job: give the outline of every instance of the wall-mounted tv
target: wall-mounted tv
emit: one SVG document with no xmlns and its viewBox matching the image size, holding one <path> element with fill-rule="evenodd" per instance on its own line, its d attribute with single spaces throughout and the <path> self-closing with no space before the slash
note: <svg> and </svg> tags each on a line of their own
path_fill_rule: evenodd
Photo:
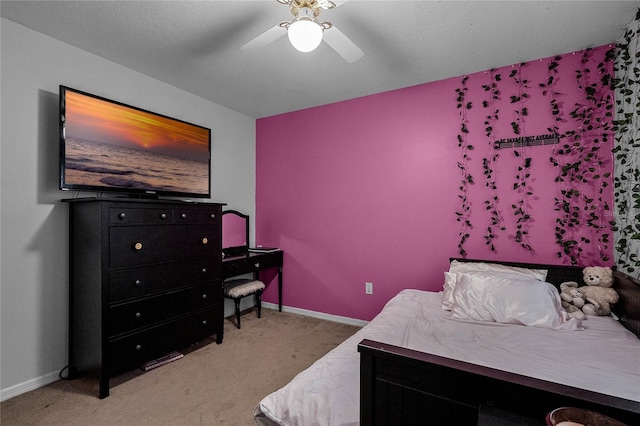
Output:
<svg viewBox="0 0 640 426">
<path fill-rule="evenodd" d="M 121 103 L 60 85 L 60 189 L 81 191 L 112 192 L 141 197 L 171 196 L 193 198 L 210 198 L 211 129 Z"/>
</svg>

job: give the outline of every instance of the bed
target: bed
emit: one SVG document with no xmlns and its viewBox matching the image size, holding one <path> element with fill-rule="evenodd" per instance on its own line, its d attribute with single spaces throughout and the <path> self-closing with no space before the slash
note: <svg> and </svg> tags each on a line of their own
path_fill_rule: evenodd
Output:
<svg viewBox="0 0 640 426">
<path fill-rule="evenodd" d="M 454 317 L 454 310 L 445 310 L 445 301 L 452 296 L 450 291 L 432 292 L 409 289 L 400 291 L 369 324 L 298 375 L 287 385 L 264 398 L 256 407 L 254 418 L 259 425 L 314 425 L 485 424 L 541 424 L 547 412 L 560 406 L 583 407 L 606 414 L 628 424 L 640 424 L 640 291 L 639 282 L 616 271 L 615 287 L 621 297 L 614 311 L 619 320 L 609 317 L 590 317 L 582 323 L 563 317 L 561 322 L 546 321 L 550 326 L 535 324 L 526 325 Z M 545 281 L 557 286 L 563 281 L 577 281 L 582 285 L 581 268 L 491 261 L 493 265 L 545 272 Z M 486 265 L 483 261 L 452 259 L 452 263 Z M 466 289 L 458 278 L 456 297 Z"/>
</svg>

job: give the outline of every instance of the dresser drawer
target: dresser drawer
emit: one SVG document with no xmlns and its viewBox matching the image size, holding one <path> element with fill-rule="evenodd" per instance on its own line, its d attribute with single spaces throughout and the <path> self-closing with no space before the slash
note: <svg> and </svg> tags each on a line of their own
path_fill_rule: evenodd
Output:
<svg viewBox="0 0 640 426">
<path fill-rule="evenodd" d="M 221 223 L 221 212 L 214 209 L 207 210 L 199 209 L 178 208 L 174 210 L 174 223 L 178 224 L 183 223 L 187 224 L 192 223 L 207 224 Z"/>
<path fill-rule="evenodd" d="M 114 375 L 142 365 L 143 363 L 157 358 L 175 350 L 179 350 L 208 336 L 221 332 L 221 327 L 216 327 L 216 324 L 222 325 L 222 309 L 219 305 L 214 308 L 198 312 L 190 316 L 184 317 L 122 337 L 109 340 L 109 375 Z"/>
<path fill-rule="evenodd" d="M 173 213 L 171 208 L 163 208 L 159 207 L 153 208 L 142 208 L 120 207 L 111 207 L 109 210 L 109 223 L 112 224 L 133 225 L 144 224 L 160 224 L 164 223 L 168 224 L 172 223 L 172 219 Z"/>
<path fill-rule="evenodd" d="M 215 283 L 167 293 L 153 297 L 121 304 L 113 305 L 109 308 L 109 316 L 110 332 L 106 335 L 114 336 L 152 325 L 156 323 L 215 305 L 222 302 L 222 287 L 219 281 Z"/>
<path fill-rule="evenodd" d="M 228 259 L 223 260 L 223 277 L 230 277 L 255 272 L 269 268 L 282 266 L 283 262 L 283 251 L 278 251 L 278 252 L 255 254 L 244 257 L 226 258 Z"/>
<path fill-rule="evenodd" d="M 109 243 L 110 267 L 114 268 L 172 261 L 183 259 L 207 256 L 221 258 L 221 248 L 219 244 L 219 226 L 177 225 L 175 226 L 161 226 L 111 227 L 109 231 Z"/>
<path fill-rule="evenodd" d="M 199 259 L 188 260 L 163 264 L 152 266 L 129 268 L 110 272 L 109 299 L 111 303 L 155 294 L 209 282 L 220 277 L 221 273 L 221 263 L 210 258 L 197 258 Z"/>
<path fill-rule="evenodd" d="M 268 253 L 264 253 L 257 255 L 253 255 L 249 256 L 248 260 L 251 265 L 255 268 L 259 270 L 283 265 L 283 254 L 282 250 L 277 252 Z"/>
</svg>

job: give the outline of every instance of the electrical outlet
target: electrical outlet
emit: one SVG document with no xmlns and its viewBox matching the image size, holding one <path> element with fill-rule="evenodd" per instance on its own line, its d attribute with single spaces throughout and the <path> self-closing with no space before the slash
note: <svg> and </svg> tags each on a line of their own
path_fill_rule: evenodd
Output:
<svg viewBox="0 0 640 426">
<path fill-rule="evenodd" d="M 365 285 L 365 293 L 368 294 L 373 294 L 373 283 L 369 282 L 366 282 Z"/>
</svg>

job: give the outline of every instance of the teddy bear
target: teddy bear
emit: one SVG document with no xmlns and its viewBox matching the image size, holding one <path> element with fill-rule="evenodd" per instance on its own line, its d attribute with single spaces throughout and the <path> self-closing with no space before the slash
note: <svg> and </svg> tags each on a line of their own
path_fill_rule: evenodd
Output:
<svg viewBox="0 0 640 426">
<path fill-rule="evenodd" d="M 580 309 L 585 305 L 585 296 L 580 292 L 577 289 L 579 285 L 577 282 L 571 281 L 569 282 L 564 282 L 560 284 L 560 291 L 561 303 L 566 312 L 572 317 L 573 317 L 583 321 L 586 317 L 585 313 Z"/>
<path fill-rule="evenodd" d="M 584 282 L 588 285 L 579 287 L 577 290 L 584 296 L 587 303 L 581 308 L 584 313 L 588 315 L 601 316 L 609 315 L 611 310 L 611 305 L 617 303 L 619 299 L 617 292 L 612 288 L 613 284 L 613 274 L 611 268 L 607 267 L 592 266 L 583 269 L 583 274 Z"/>
</svg>

